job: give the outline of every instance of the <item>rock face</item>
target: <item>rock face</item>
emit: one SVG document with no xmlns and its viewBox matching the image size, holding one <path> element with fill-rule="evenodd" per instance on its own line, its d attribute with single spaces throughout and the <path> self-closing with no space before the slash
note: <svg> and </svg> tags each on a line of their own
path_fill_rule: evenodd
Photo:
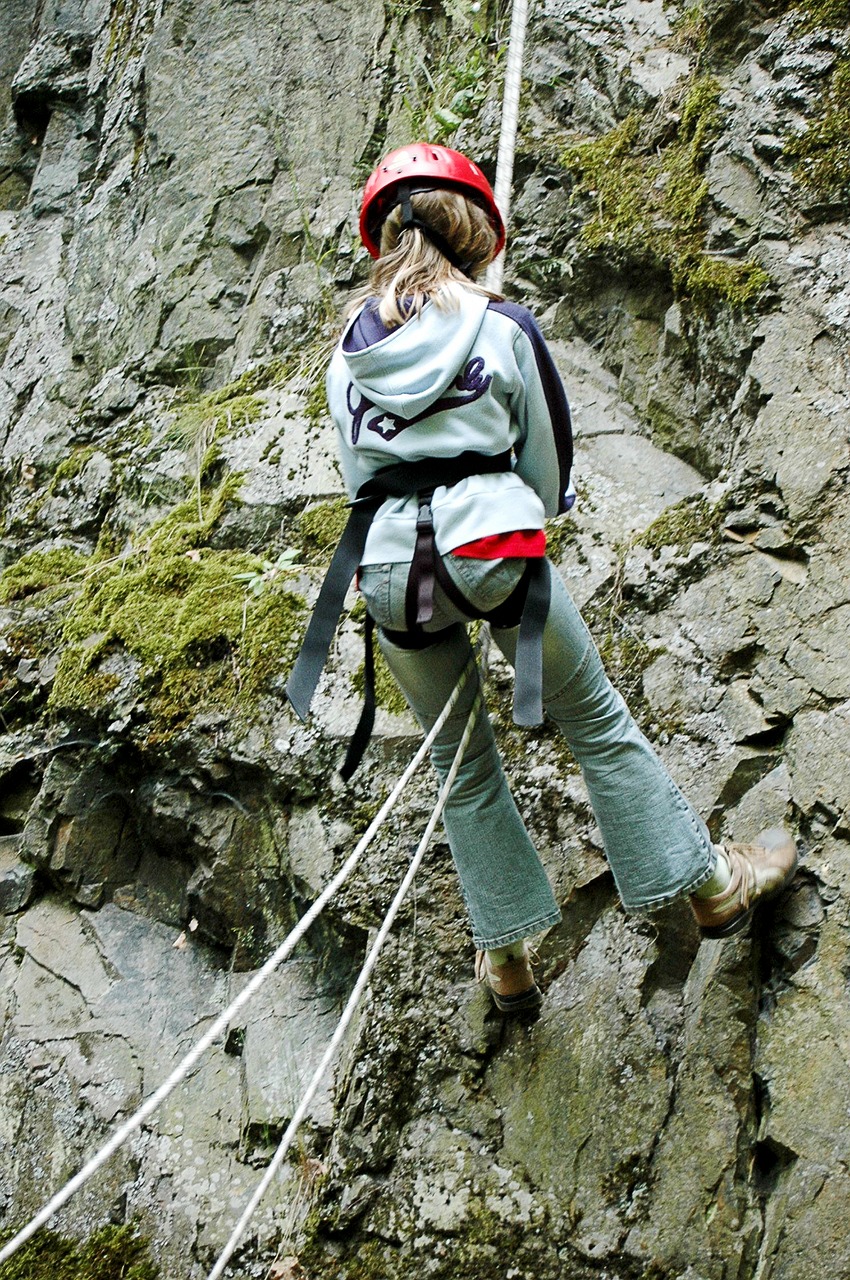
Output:
<svg viewBox="0 0 850 1280">
<path fill-rule="evenodd" d="M 639 720 L 718 839 L 750 839 L 761 825 L 789 823 L 803 855 L 795 884 L 738 940 L 700 943 L 685 905 L 639 921 L 619 909 L 579 771 L 549 730 L 519 732 L 510 722 L 510 674 L 495 662 L 489 693 L 514 791 L 564 908 L 564 921 L 540 942 L 544 1011 L 533 1025 L 505 1025 L 473 983 L 466 921 L 445 845 L 430 851 L 334 1072 L 227 1275 L 341 1279 L 800 1280 L 848 1272 L 848 912 L 850 526 L 847 519 L 850 267 L 846 160 L 847 5 L 543 1 L 531 16 L 506 289 L 540 314 L 575 409 L 578 508 L 550 531 L 550 549 Z M 364 830 L 418 741 L 414 724 L 387 688 L 366 767 L 345 787 L 335 769 L 359 711 L 360 625 L 354 596 L 308 726 L 289 714 L 281 690 L 345 510 L 320 380 L 346 292 L 368 269 L 356 236 L 357 189 L 381 152 L 416 135 L 445 139 L 493 164 L 506 19 L 496 4 L 194 3 L 0 0 L 0 908 L 0 1198 L 3 1230 L 21 1225 L 171 1069 L 314 899 Z M 138 1220 L 166 1276 L 206 1276 L 289 1120 L 434 802 L 432 780 L 420 771 L 358 870 L 290 959 L 182 1086 L 60 1215 L 61 1229 L 84 1236 L 108 1221 Z"/>
</svg>

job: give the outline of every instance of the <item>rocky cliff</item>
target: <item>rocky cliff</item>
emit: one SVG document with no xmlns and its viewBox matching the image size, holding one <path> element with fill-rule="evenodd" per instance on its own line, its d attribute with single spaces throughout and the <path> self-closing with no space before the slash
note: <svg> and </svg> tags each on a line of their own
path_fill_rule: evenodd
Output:
<svg viewBox="0 0 850 1280">
<path fill-rule="evenodd" d="M 541 0 L 532 5 L 506 289 L 540 313 L 576 412 L 578 510 L 550 530 L 551 550 L 637 716 L 718 838 L 748 839 L 767 821 L 792 824 L 803 861 L 793 887 L 741 939 L 701 945 L 684 906 L 638 921 L 619 908 L 579 772 L 554 735 L 511 726 L 509 672 L 495 663 L 489 693 L 515 792 L 564 906 L 564 922 L 540 943 L 545 1009 L 533 1025 L 505 1025 L 470 981 L 471 947 L 446 847 L 435 843 L 329 1087 L 228 1275 L 367 1280 L 418 1275 L 456 1280 L 803 1280 L 850 1271 L 848 893 L 850 530 L 847 511 L 850 281 L 850 11 L 846 2 Z M 493 164 L 509 13 L 504 3 L 319 0 L 0 0 L 0 903 L 5 914 L 0 972 L 0 1199 L 5 1230 L 20 1225 L 164 1076 L 311 901 L 352 846 L 413 750 L 417 730 L 387 683 L 368 762 L 348 787 L 334 772 L 360 704 L 360 612 L 354 596 L 310 725 L 295 722 L 280 693 L 341 519 L 340 487 L 321 374 L 346 293 L 367 271 L 356 233 L 357 189 L 382 151 L 415 136 L 445 139 Z M 108 1223 L 137 1223 L 166 1277 L 204 1277 L 291 1115 L 435 798 L 424 772 L 350 884 L 218 1048 L 58 1219 L 64 1234 L 85 1237 Z"/>
</svg>

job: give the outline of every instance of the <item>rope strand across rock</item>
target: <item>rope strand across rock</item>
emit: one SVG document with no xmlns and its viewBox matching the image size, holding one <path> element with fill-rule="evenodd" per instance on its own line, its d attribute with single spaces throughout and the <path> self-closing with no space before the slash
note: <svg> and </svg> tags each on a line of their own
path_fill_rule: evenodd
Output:
<svg viewBox="0 0 850 1280">
<path fill-rule="evenodd" d="M 469 663 L 434 726 L 425 738 L 376 816 L 346 861 L 296 926 L 156 1090 L 114 1133 L 89 1160 L 0 1251 L 0 1264 L 10 1258 L 77 1193 L 121 1146 L 131 1137 L 187 1076 L 206 1051 L 227 1028 L 235 1016 L 259 990 L 268 978 L 291 954 L 329 902 L 350 876 L 427 754 L 451 713 L 474 668 L 474 663 Z"/>
</svg>

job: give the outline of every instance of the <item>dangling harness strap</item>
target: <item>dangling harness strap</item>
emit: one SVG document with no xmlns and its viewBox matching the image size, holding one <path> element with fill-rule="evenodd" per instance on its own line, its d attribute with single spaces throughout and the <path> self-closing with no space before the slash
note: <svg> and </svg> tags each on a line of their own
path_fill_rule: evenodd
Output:
<svg viewBox="0 0 850 1280">
<path fill-rule="evenodd" d="M 450 487 L 462 479 L 475 475 L 510 470 L 510 452 L 493 456 L 467 451 L 455 457 L 400 463 L 382 469 L 362 485 L 351 505 L 351 513 L 324 580 L 300 651 L 286 687 L 286 695 L 300 719 L 306 719 L 312 697 L 325 664 L 347 590 L 361 561 L 370 526 L 378 509 L 387 497 L 404 497 L 444 485 Z"/>
<path fill-rule="evenodd" d="M 362 559 L 369 529 L 380 505 L 388 497 L 418 496 L 417 536 L 406 595 L 406 621 L 411 635 L 424 637 L 423 625 L 433 617 L 434 584 L 437 580 L 447 595 L 469 618 L 482 617 L 501 627 L 519 625 L 514 718 L 518 724 L 536 724 L 542 721 L 542 632 L 548 610 L 550 587 L 548 563 L 545 559 L 530 561 L 517 588 L 499 608 L 483 616 L 469 604 L 449 576 L 436 549 L 430 502 L 435 487 L 449 487 L 470 476 L 510 470 L 510 451 L 494 456 L 468 451 L 453 458 L 424 460 L 385 467 L 362 486 L 351 504 L 349 519 L 326 574 L 300 651 L 286 687 L 286 695 L 300 719 L 305 719 L 327 657 L 348 587 Z M 357 768 L 371 736 L 375 713 L 374 660 L 372 649 L 373 621 L 367 617 L 365 638 L 364 707 L 340 773 L 347 780 Z"/>
</svg>

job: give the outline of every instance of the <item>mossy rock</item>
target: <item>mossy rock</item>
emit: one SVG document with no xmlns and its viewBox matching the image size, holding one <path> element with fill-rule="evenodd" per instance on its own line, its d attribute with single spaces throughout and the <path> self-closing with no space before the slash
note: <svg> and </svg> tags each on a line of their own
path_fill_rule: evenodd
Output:
<svg viewBox="0 0 850 1280">
<path fill-rule="evenodd" d="M 333 501 L 318 504 L 305 510 L 298 519 L 298 534 L 302 549 L 306 558 L 314 562 L 328 562 L 344 531 L 350 512 L 350 507 L 345 497 Z"/>
<path fill-rule="evenodd" d="M 86 446 L 73 450 L 66 459 L 61 462 L 54 473 L 49 486 L 49 493 L 54 493 L 60 484 L 75 479 L 98 450 L 93 446 Z"/>
<path fill-rule="evenodd" d="M 823 98 L 821 111 L 804 132 L 790 140 L 785 146 L 785 154 L 796 162 L 795 174 L 805 185 L 830 211 L 838 207 L 850 211 L 850 58 L 841 60 L 833 71 L 828 88 Z"/>
<path fill-rule="evenodd" d="M 702 541 L 713 542 L 717 540 L 723 512 L 721 507 L 712 505 L 701 495 L 688 497 L 665 509 L 637 540 L 643 547 L 658 552 L 664 547 L 675 547 L 686 552 L 695 542 Z"/>
<path fill-rule="evenodd" d="M 792 6 L 797 11 L 802 29 L 806 30 L 820 28 L 842 30 L 850 25 L 850 0 L 800 0 Z"/>
<path fill-rule="evenodd" d="M 631 115 L 601 138 L 574 142 L 562 151 L 561 163 L 574 179 L 574 199 L 585 199 L 588 212 L 579 236 L 585 249 L 668 275 L 676 298 L 689 300 L 697 309 L 707 312 L 721 303 L 739 307 L 756 301 L 770 281 L 764 269 L 751 260 L 740 262 L 711 257 L 704 249 L 706 229 L 703 212 L 709 191 L 704 173 L 712 142 L 721 127 L 720 85 L 712 76 L 693 77 L 680 104 L 679 121 L 671 137 L 668 117 Z"/>
<path fill-rule="evenodd" d="M 385 660 L 379 651 L 375 656 L 375 694 L 376 704 L 395 715 L 404 714 L 408 709 L 408 705 Z M 362 697 L 365 689 L 365 661 L 358 668 L 351 679 L 354 688 Z"/>
<path fill-rule="evenodd" d="M 110 652 L 123 651 L 138 663 L 138 677 L 149 717 L 161 726 L 172 726 L 209 707 L 218 710 L 253 704 L 292 659 L 305 616 L 306 604 L 286 588 L 284 575 L 258 596 L 247 593 L 239 576 L 258 572 L 258 558 L 245 552 L 214 549 L 208 544 L 214 527 L 237 488 L 232 479 L 220 487 L 201 511 L 193 500 L 181 504 L 149 530 L 137 537 L 130 551 L 93 567 L 69 611 L 63 630 L 64 649 L 48 704 L 53 710 L 104 714 L 119 680 L 113 673 L 101 671 L 101 662 Z"/>
<path fill-rule="evenodd" d="M 44 589 L 66 584 L 77 578 L 88 563 L 87 557 L 68 547 L 41 551 L 33 551 L 23 556 L 0 575 L 0 603 L 8 603 L 25 598 Z"/>
<path fill-rule="evenodd" d="M 48 1231 L 39 1232 L 11 1258 L 0 1266 L 0 1280 L 158 1280 L 159 1268 L 149 1259 L 147 1243 L 128 1225 L 106 1225 L 83 1242 L 65 1238 Z M 0 1239 L 0 1243 L 6 1243 L 14 1233 L 6 1232 Z"/>
</svg>

